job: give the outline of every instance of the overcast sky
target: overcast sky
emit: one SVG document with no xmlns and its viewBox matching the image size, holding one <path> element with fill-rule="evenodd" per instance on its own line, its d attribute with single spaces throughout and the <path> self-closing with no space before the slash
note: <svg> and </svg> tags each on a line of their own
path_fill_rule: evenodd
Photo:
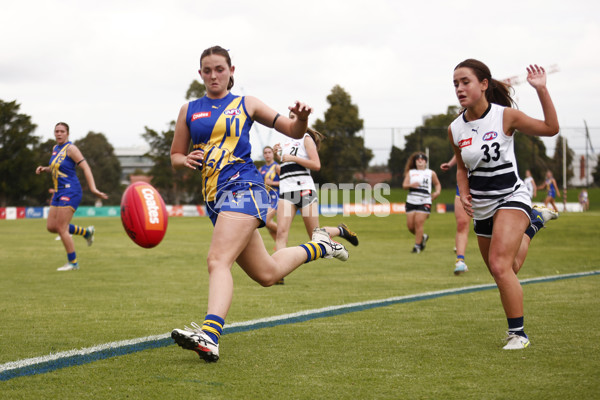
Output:
<svg viewBox="0 0 600 400">
<path fill-rule="evenodd" d="M 297 98 L 315 107 L 311 121 L 322 117 L 328 106 L 326 98 L 336 84 L 346 89 L 364 120 L 367 145 L 381 149 L 392 143 L 391 128 L 400 128 L 394 139 L 396 145 L 403 146 L 402 135 L 421 123 L 424 115 L 444 113 L 449 105 L 457 105 L 451 75 L 456 64 L 467 58 L 478 58 L 488 65 L 496 79 L 525 75 L 528 63 L 558 67 L 558 71 L 548 75 L 548 87 L 557 108 L 561 129 L 577 153 L 585 152 L 584 119 L 592 130 L 594 149 L 600 151 L 600 23 L 600 2 L 589 0 L 445 1 L 326 0 L 289 2 L 284 0 L 228 1 L 178 0 L 114 1 L 0 0 L 0 99 L 21 103 L 21 112 L 30 115 L 37 126 L 36 135 L 52 139 L 55 122 L 64 121 L 71 125 L 71 140 L 77 140 L 91 131 L 104 133 L 115 148 L 145 143 L 140 135 L 146 127 L 162 132 L 177 115 L 190 82 L 198 78 L 199 56 L 203 49 L 217 44 L 229 49 L 236 68 L 234 94 L 254 95 L 281 113 Z M 527 83 L 515 86 L 519 108 L 533 117 L 543 118 L 535 92 Z M 258 155 L 262 145 L 278 141 L 269 129 L 258 127 L 254 141 Z M 377 150 L 377 162 L 386 162 L 389 151 Z M 553 151 L 555 138 L 544 142 Z"/>
</svg>

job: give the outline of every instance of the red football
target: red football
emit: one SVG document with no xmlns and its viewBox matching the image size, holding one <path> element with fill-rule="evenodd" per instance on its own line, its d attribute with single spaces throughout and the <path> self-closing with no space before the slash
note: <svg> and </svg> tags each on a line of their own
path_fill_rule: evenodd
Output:
<svg viewBox="0 0 600 400">
<path fill-rule="evenodd" d="M 121 202 L 121 219 L 125 230 L 129 237 L 138 245 L 145 248 L 152 248 L 159 244 L 162 240 L 166 232 L 168 223 L 168 213 L 166 209 L 164 201 L 158 191 L 150 184 L 143 182 L 137 182 L 128 186 L 123 194 Z"/>
</svg>

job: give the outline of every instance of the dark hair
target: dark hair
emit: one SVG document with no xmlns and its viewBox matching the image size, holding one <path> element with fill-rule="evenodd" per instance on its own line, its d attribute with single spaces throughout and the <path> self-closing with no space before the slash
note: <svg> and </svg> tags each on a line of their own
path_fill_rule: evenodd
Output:
<svg viewBox="0 0 600 400">
<path fill-rule="evenodd" d="M 68 124 L 64 122 L 58 122 L 57 124 L 56 122 L 55 128 L 60 125 L 61 125 L 65 127 L 68 134 L 70 133 L 70 129 Z"/>
<path fill-rule="evenodd" d="M 264 150 L 269 149 L 272 151 L 273 151 L 273 148 L 270 146 L 268 145 L 264 147 L 263 150 L 264 153 Z"/>
<path fill-rule="evenodd" d="M 213 46 L 203 51 L 200 57 L 200 68 L 202 68 L 202 59 L 210 55 L 219 55 L 224 57 L 230 69 L 232 65 L 231 59 L 227 50 L 219 46 Z M 229 91 L 234 85 L 234 80 L 232 75 L 230 78 L 227 88 Z"/>
<path fill-rule="evenodd" d="M 427 156 L 423 153 L 421 152 L 415 152 L 410 155 L 406 163 L 404 171 L 404 176 L 406 176 L 411 169 L 416 169 L 416 160 L 420 158 L 427 160 Z"/>
<path fill-rule="evenodd" d="M 461 68 L 467 68 L 471 69 L 479 81 L 488 80 L 488 87 L 485 93 L 486 98 L 488 102 L 498 104 L 507 107 L 517 107 L 516 103 L 511 95 L 512 87 L 507 84 L 492 78 L 490 69 L 481 61 L 474 59 L 466 59 L 457 65 L 454 70 Z"/>
</svg>

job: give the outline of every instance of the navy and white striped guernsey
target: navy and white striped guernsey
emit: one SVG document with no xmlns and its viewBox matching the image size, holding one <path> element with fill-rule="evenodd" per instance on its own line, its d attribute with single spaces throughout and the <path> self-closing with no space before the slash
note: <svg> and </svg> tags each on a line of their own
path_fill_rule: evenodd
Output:
<svg viewBox="0 0 600 400">
<path fill-rule="evenodd" d="M 287 193 L 295 191 L 308 189 L 312 190 L 316 190 L 314 182 L 309 169 L 294 162 L 281 162 L 279 189 L 280 193 Z M 305 159 L 309 159 L 304 143 L 305 138 L 311 136 L 306 133 L 302 139 L 289 139 L 282 144 L 282 155 L 289 154 Z"/>
<path fill-rule="evenodd" d="M 514 138 L 505 134 L 503 128 L 503 115 L 505 107 L 491 103 L 481 118 L 473 121 L 467 121 L 464 112 L 451 123 L 450 127 L 454 145 L 460 149 L 463 161 L 468 170 L 468 179 L 474 214 L 474 218 L 479 220 L 491 217 L 499 207 L 508 202 L 519 202 L 531 207 L 531 201 L 524 183 L 519 177 L 514 149 Z"/>
<path fill-rule="evenodd" d="M 410 184 L 418 182 L 420 187 L 416 188 L 410 187 L 406 202 L 415 205 L 432 204 L 431 192 L 432 186 L 432 169 L 426 169 L 420 170 L 418 169 L 409 169 Z"/>
</svg>

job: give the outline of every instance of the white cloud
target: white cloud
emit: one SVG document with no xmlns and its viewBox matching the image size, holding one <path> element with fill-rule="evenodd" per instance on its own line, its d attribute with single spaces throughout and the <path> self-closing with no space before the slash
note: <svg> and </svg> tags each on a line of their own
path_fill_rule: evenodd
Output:
<svg viewBox="0 0 600 400">
<path fill-rule="evenodd" d="M 465 58 L 478 58 L 487 63 L 496 79 L 522 74 L 527 64 L 558 65 L 561 71 L 549 76 L 549 84 L 562 126 L 581 126 L 585 118 L 590 127 L 599 127 L 600 54 L 596 49 L 600 39 L 599 4 L 587 1 L 507 1 L 487 4 L 472 0 L 455 3 L 438 0 L 425 2 L 314 0 L 297 3 L 274 0 L 207 2 L 175 0 L 171 2 L 111 0 L 95 2 L 35 0 L 3 4 L 0 19 L 0 54 L 0 98 L 5 101 L 16 100 L 39 127 L 35 134 L 51 139 L 54 123 L 62 119 L 72 124 L 74 140 L 90 131 L 103 132 L 116 147 L 140 143 L 144 126 L 163 131 L 176 116 L 189 84 L 197 78 L 198 58 L 203 49 L 216 44 L 229 48 L 236 68 L 235 93 L 255 95 L 277 110 L 284 110 L 295 99 L 305 100 L 315 108 L 315 118 L 321 118 L 327 106 L 326 97 L 337 83 L 353 97 L 367 128 L 413 127 L 421 123 L 423 115 L 445 112 L 447 106 L 456 103 L 451 82 L 452 68 Z M 533 116 L 541 118 L 541 110 L 534 91 L 527 84 L 516 86 L 520 109 Z M 391 139 L 384 133 L 378 144 Z M 573 136 L 573 144 L 582 139 L 579 134 Z M 554 138 L 546 146 L 553 148 Z"/>
</svg>

